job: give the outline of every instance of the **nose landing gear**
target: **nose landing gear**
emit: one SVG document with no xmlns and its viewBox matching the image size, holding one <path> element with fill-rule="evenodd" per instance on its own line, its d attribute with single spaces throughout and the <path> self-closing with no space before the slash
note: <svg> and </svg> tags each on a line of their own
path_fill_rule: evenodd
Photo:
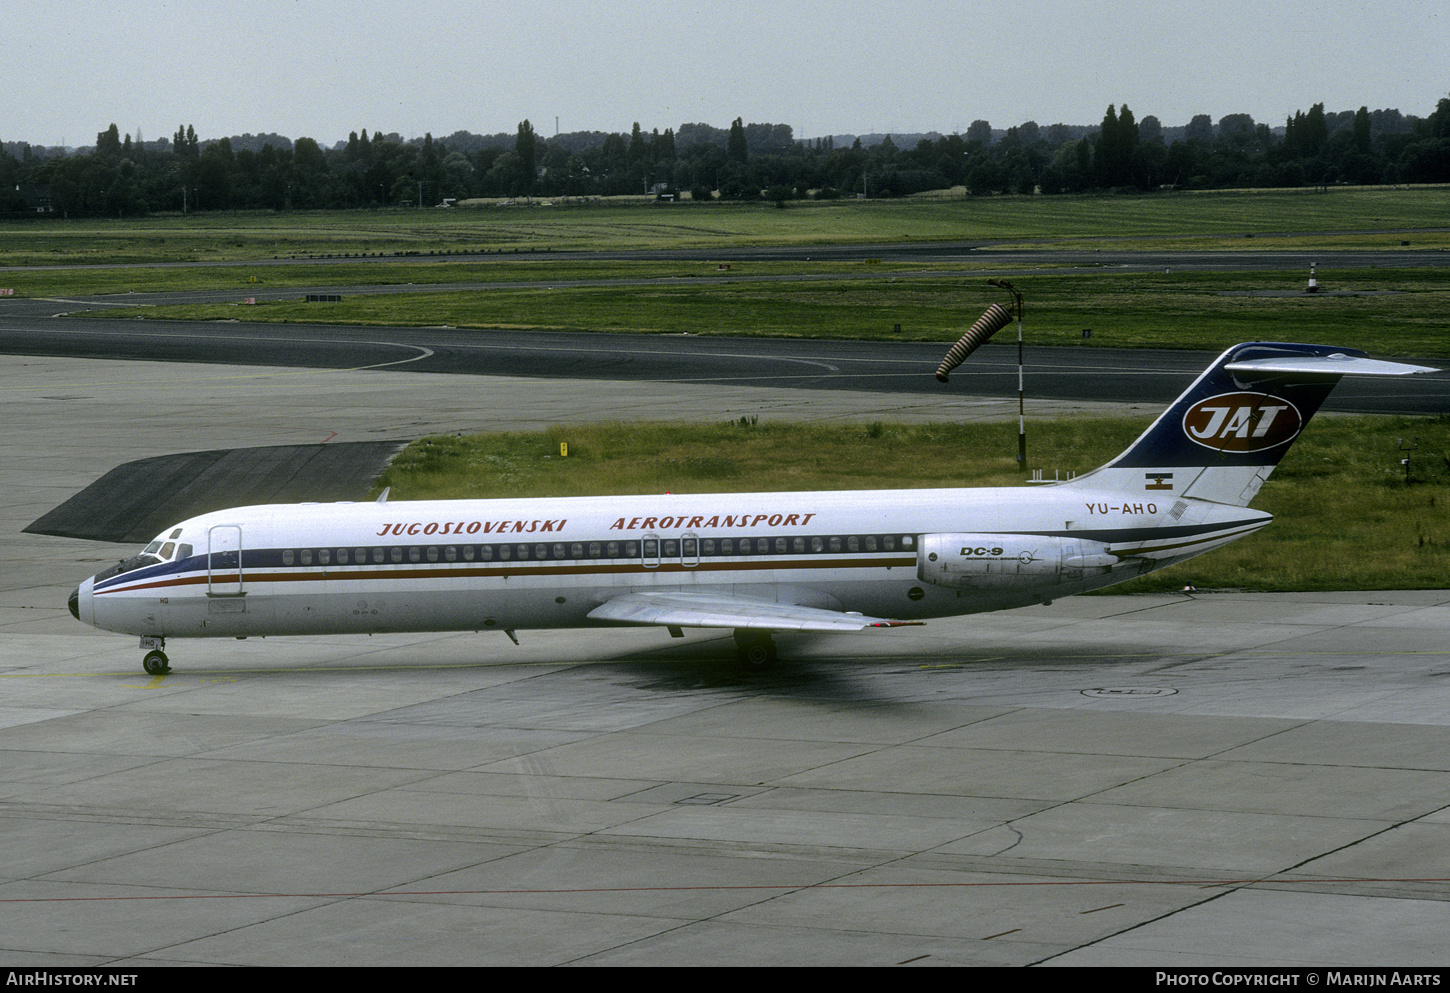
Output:
<svg viewBox="0 0 1450 993">
<path fill-rule="evenodd" d="M 143 661 L 143 668 L 147 674 L 155 676 L 164 675 L 171 672 L 168 658 L 164 651 L 164 638 L 156 637 L 142 637 L 140 647 L 146 651 Z"/>
</svg>

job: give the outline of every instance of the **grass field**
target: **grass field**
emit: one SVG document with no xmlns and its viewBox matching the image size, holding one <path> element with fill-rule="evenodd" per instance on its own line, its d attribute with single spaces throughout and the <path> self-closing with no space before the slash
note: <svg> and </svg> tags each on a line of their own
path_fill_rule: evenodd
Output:
<svg viewBox="0 0 1450 993">
<path fill-rule="evenodd" d="M 345 296 L 341 304 L 308 304 L 299 299 L 244 305 L 238 303 L 97 310 L 94 316 L 391 326 L 440 326 L 503 330 L 595 331 L 905 341 L 954 342 L 991 302 L 1007 298 L 970 273 L 897 277 L 862 263 L 835 263 L 809 280 L 721 281 L 713 266 L 639 262 L 605 267 L 599 278 L 678 278 L 677 283 L 560 288 L 546 278 L 553 266 L 538 264 L 494 265 L 491 277 L 502 281 L 527 269 L 541 287 Z M 1011 277 L 1026 299 L 1024 334 L 1037 345 L 1217 349 L 1245 340 L 1311 340 L 1353 345 L 1377 354 L 1450 359 L 1450 270 L 1373 269 L 1320 275 L 1321 294 L 1304 294 L 1305 272 L 1125 274 L 1107 269 L 1045 275 L 1019 269 Z M 800 273 L 805 265 L 746 263 L 731 268 L 736 277 Z M 576 278 L 578 266 L 568 265 L 560 278 Z M 465 266 L 452 270 L 461 280 Z"/>
<path fill-rule="evenodd" d="M 1450 247 L 1450 187 L 1424 187 L 1158 194 L 1138 196 L 984 197 L 938 196 L 872 201 L 790 202 L 783 210 L 767 203 L 663 204 L 631 199 L 577 205 L 538 201 L 525 205 L 473 209 L 174 215 L 137 219 L 71 221 L 54 218 L 0 223 L 0 265 L 148 264 L 255 260 L 289 256 L 539 250 L 702 249 L 770 245 L 847 244 L 974 240 L 1053 246 L 1083 239 L 1111 238 L 1131 245 L 1139 240 L 1171 238 L 1185 247 L 1247 248 L 1285 245 L 1396 247 L 1407 239 L 1416 247 Z"/>
<path fill-rule="evenodd" d="M 734 423 L 714 425 L 654 424 L 560 426 L 546 432 L 427 438 L 411 445 L 379 481 L 397 500 L 677 492 L 712 492 L 1025 485 L 1015 463 L 1016 425 L 874 425 L 853 427 Z M 1120 592 L 1163 591 L 1183 587 L 1288 590 L 1443 588 L 1450 566 L 1450 418 L 1326 417 L 1312 422 L 1253 504 L 1276 515 L 1275 523 L 1258 534 L 1178 566 L 1114 589 Z M 1034 462 L 1084 472 L 1122 451 L 1147 422 L 1116 418 L 1033 422 Z M 1409 453 L 1411 482 L 1407 485 L 1400 442 L 1419 445 Z M 559 456 L 561 441 L 568 444 L 568 458 Z"/>
<path fill-rule="evenodd" d="M 22 297 L 193 290 L 235 292 L 234 304 L 104 311 L 108 316 L 353 324 L 954 341 L 998 294 L 968 266 L 924 266 L 905 261 L 735 264 L 727 274 L 711 263 L 515 259 L 514 249 L 686 248 L 932 240 L 989 241 L 1041 248 L 1102 243 L 1123 246 L 1240 249 L 1283 247 L 1450 247 L 1450 187 L 1085 197 L 960 197 L 827 203 L 671 205 L 638 202 L 452 210 L 165 217 L 113 222 L 34 221 L 0 224 L 0 264 L 59 265 L 50 269 L 9 270 L 0 279 Z M 1321 295 L 1302 294 L 1306 272 L 1132 275 L 1088 266 L 1063 276 L 1021 266 L 1008 271 L 1027 299 L 1026 333 L 1035 344 L 1218 349 L 1241 340 L 1294 338 L 1343 342 L 1381 354 L 1450 358 L 1450 273 L 1445 269 L 1320 271 Z M 309 305 L 298 299 L 244 306 L 241 300 L 265 288 L 413 284 L 408 293 L 348 295 L 341 304 Z M 669 283 L 564 287 L 575 280 L 673 280 Z M 416 292 L 416 287 L 452 283 L 494 285 L 495 289 Z M 330 255 L 309 265 L 274 265 L 277 256 Z"/>
</svg>

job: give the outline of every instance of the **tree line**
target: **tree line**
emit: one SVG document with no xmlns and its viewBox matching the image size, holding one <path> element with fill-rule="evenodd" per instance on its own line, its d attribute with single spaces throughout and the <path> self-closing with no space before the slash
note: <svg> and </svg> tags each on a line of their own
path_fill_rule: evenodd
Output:
<svg viewBox="0 0 1450 993">
<path fill-rule="evenodd" d="M 148 142 L 120 133 L 115 123 L 99 133 L 94 147 L 71 152 L 0 142 L 0 214 L 50 213 L 71 217 L 143 215 L 152 212 L 327 209 L 433 206 L 479 198 L 579 197 L 690 192 L 695 201 L 897 196 L 963 186 L 970 195 L 1078 193 L 1105 190 L 1205 189 L 1450 182 L 1450 97 L 1423 119 L 1392 110 L 1327 113 L 1322 103 L 1293 115 L 1278 129 L 1239 113 L 1218 120 L 1200 114 L 1182 127 L 1167 128 L 1151 115 L 1138 120 L 1127 106 L 1109 107 L 1099 126 L 1040 125 L 1030 121 L 1001 131 L 979 119 L 963 134 L 929 134 L 910 138 L 839 136 L 797 141 L 788 125 L 732 123 L 727 129 L 696 122 L 645 134 L 637 123 L 631 133 L 577 132 L 542 138 L 525 119 L 513 134 L 479 135 L 461 131 L 445 138 L 410 139 L 363 130 L 325 149 L 315 139 L 253 134 L 202 141 L 191 126 L 179 127 L 171 139 Z"/>
</svg>

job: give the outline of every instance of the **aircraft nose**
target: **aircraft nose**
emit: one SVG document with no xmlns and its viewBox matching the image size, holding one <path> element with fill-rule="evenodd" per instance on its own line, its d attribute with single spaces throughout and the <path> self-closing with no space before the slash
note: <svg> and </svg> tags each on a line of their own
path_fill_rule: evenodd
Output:
<svg viewBox="0 0 1450 993">
<path fill-rule="evenodd" d="M 68 607 L 70 612 L 75 619 L 79 620 L 79 587 L 73 590 L 68 599 Z"/>
</svg>

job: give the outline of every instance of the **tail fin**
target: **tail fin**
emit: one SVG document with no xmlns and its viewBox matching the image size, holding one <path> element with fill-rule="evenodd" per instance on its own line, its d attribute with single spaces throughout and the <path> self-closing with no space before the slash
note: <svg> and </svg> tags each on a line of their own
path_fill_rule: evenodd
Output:
<svg viewBox="0 0 1450 993">
<path fill-rule="evenodd" d="M 1071 485 L 1138 493 L 1146 496 L 1192 498 L 1243 507 L 1251 500 L 1344 374 L 1385 376 L 1437 371 L 1431 368 L 1371 359 L 1357 349 L 1294 343 L 1244 343 L 1228 348 L 1131 446 L 1109 464 L 1075 479 Z"/>
</svg>

